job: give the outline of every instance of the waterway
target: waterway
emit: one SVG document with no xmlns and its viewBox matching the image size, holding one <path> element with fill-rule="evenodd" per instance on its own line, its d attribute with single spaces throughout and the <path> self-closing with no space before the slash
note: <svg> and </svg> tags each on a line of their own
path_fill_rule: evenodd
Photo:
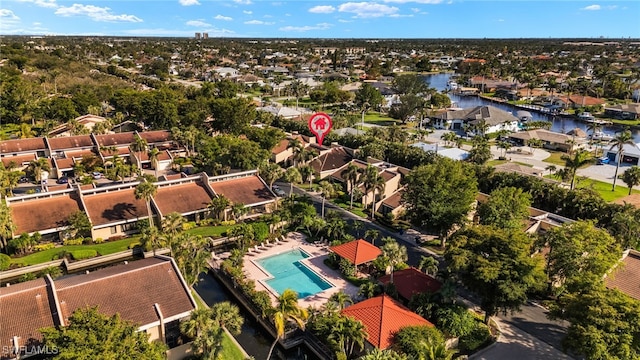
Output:
<svg viewBox="0 0 640 360">
<path fill-rule="evenodd" d="M 588 133 L 586 123 L 570 118 L 550 115 L 537 112 L 530 110 L 526 110 L 531 113 L 534 121 L 548 121 L 552 123 L 551 131 L 566 133 L 575 128 L 579 128 Z M 496 103 L 476 96 L 460 96 L 448 93 L 448 95 L 455 104 L 456 107 L 465 108 L 490 105 L 515 114 L 519 110 L 523 110 L 509 104 Z M 448 82 L 453 73 L 440 73 L 438 74 L 426 75 L 425 80 L 429 85 L 439 91 L 445 90 Z M 623 127 L 615 126 L 604 126 L 602 130 L 604 133 L 613 135 L 617 132 L 621 131 Z M 640 144 L 640 129 L 634 129 L 632 132 L 635 142 Z"/>
<path fill-rule="evenodd" d="M 241 315 L 245 318 L 240 334 L 235 337 L 238 342 L 250 356 L 256 359 L 266 359 L 273 340 L 267 332 L 263 331 L 260 325 L 253 320 L 251 315 L 244 310 L 241 305 L 237 303 L 231 294 L 209 273 L 204 273 L 199 276 L 200 281 L 194 286 L 195 290 L 205 302 L 209 306 L 220 302 L 229 301 L 239 306 Z M 274 352 L 278 352 L 278 355 L 289 360 L 317 360 L 315 356 L 308 351 L 305 346 L 300 346 L 285 352 L 277 347 Z M 274 354 L 271 359 L 279 358 Z"/>
</svg>

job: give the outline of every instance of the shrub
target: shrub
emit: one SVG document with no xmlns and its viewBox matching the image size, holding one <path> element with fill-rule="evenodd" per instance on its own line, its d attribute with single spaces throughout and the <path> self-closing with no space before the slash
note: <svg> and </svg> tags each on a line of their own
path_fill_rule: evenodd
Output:
<svg viewBox="0 0 640 360">
<path fill-rule="evenodd" d="M 489 340 L 491 336 L 490 332 L 487 326 L 481 323 L 476 322 L 476 327 L 468 334 L 460 337 L 459 342 L 459 346 L 461 350 L 469 352 L 475 351 Z"/>
<path fill-rule="evenodd" d="M 0 254 L 0 271 L 4 271 L 8 269 L 9 269 L 11 263 L 11 259 L 8 255 L 1 253 Z"/>
<path fill-rule="evenodd" d="M 55 244 L 50 242 L 46 243 L 43 243 L 35 245 L 33 248 L 36 251 L 42 251 L 52 249 L 55 247 Z"/>
<path fill-rule="evenodd" d="M 426 342 L 435 345 L 444 344 L 444 338 L 441 332 L 433 326 L 409 326 L 401 329 L 394 337 L 394 342 L 399 350 L 400 350 L 411 357 L 419 358 L 422 353 L 421 343 Z"/>
<path fill-rule="evenodd" d="M 92 258 L 97 256 L 97 251 L 93 249 L 79 249 L 81 250 L 76 250 L 70 251 L 70 253 L 72 257 L 72 259 L 76 260 L 80 260 Z"/>
<path fill-rule="evenodd" d="M 250 224 L 252 227 L 254 232 L 255 238 L 258 242 L 262 242 L 263 241 L 268 237 L 269 233 L 269 228 L 267 224 L 263 222 L 258 222 Z"/>
<path fill-rule="evenodd" d="M 84 239 L 83 238 L 80 238 L 76 239 L 67 239 L 63 241 L 63 245 L 82 245 L 84 241 Z"/>
<path fill-rule="evenodd" d="M 260 309 L 262 317 L 265 317 L 270 311 L 272 309 L 270 296 L 269 296 L 268 292 L 264 291 L 257 291 L 252 294 L 252 301 L 254 305 Z"/>
<path fill-rule="evenodd" d="M 461 337 L 469 334 L 476 328 L 478 323 L 471 312 L 463 306 L 459 305 L 453 305 L 453 306 L 441 309 L 436 311 L 437 325 L 444 333 L 454 337 Z"/>
<path fill-rule="evenodd" d="M 347 277 L 352 276 L 355 274 L 355 267 L 351 262 L 346 259 L 342 258 L 340 261 L 339 265 L 341 273 Z"/>
<path fill-rule="evenodd" d="M 100 238 L 95 238 L 97 239 L 93 240 L 94 244 L 100 244 L 104 242 L 104 239 L 99 237 Z"/>
<path fill-rule="evenodd" d="M 191 229 L 197 226 L 195 222 L 187 222 L 182 225 L 183 230 L 186 231 Z"/>
<path fill-rule="evenodd" d="M 236 224 L 236 221 L 234 220 L 230 220 L 228 221 L 222 221 L 220 224 L 220 225 L 225 226 L 231 226 Z"/>
</svg>

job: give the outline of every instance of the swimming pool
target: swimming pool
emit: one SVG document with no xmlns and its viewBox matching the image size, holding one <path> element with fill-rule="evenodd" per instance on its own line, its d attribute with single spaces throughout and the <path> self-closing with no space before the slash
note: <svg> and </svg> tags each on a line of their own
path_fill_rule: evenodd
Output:
<svg viewBox="0 0 640 360">
<path fill-rule="evenodd" d="M 274 278 L 264 281 L 273 289 L 280 294 L 286 289 L 291 289 L 297 292 L 299 299 L 310 296 L 332 287 L 333 286 L 299 261 L 310 256 L 299 249 L 295 249 L 290 251 L 255 261 Z"/>
</svg>

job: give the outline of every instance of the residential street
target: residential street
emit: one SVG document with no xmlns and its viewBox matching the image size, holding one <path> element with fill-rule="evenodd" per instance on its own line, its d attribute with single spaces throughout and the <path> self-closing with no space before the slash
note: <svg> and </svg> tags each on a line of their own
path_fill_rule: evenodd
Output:
<svg viewBox="0 0 640 360">
<path fill-rule="evenodd" d="M 560 343 L 566 331 L 567 323 L 552 321 L 546 318 L 546 310 L 534 303 L 531 302 L 522 306 L 521 311 L 515 314 L 493 318 L 498 322 L 501 329 L 501 335 L 500 340 L 482 353 L 477 355 L 474 359 L 498 360 L 544 360 L 573 359 L 562 352 Z M 415 237 L 421 233 L 411 229 L 401 235 L 391 231 L 334 205 L 326 200 L 325 205 L 325 211 L 330 210 L 340 211 L 348 221 L 363 221 L 364 227 L 359 231 L 362 235 L 367 229 L 374 229 L 380 231 L 381 237 L 390 236 L 406 246 L 410 265 L 417 266 L 422 256 L 433 256 L 442 261 L 440 256 L 416 245 Z M 294 194 L 307 194 L 311 197 L 318 212 L 320 213 L 322 201 L 321 197 L 305 191 L 294 186 Z M 474 303 L 471 295 L 460 288 L 457 292 L 469 302 Z M 289 189 L 289 184 L 284 182 L 276 182 L 288 195 Z"/>
</svg>

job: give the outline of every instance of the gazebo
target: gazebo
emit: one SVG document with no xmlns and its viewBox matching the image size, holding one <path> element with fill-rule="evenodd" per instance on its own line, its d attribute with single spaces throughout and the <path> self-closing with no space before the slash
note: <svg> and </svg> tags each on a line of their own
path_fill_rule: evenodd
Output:
<svg viewBox="0 0 640 360">
<path fill-rule="evenodd" d="M 339 256 L 353 263 L 356 269 L 358 265 L 364 264 L 374 260 L 383 253 L 378 247 L 377 247 L 364 240 L 360 239 L 346 243 L 330 247 L 330 250 Z"/>
</svg>

